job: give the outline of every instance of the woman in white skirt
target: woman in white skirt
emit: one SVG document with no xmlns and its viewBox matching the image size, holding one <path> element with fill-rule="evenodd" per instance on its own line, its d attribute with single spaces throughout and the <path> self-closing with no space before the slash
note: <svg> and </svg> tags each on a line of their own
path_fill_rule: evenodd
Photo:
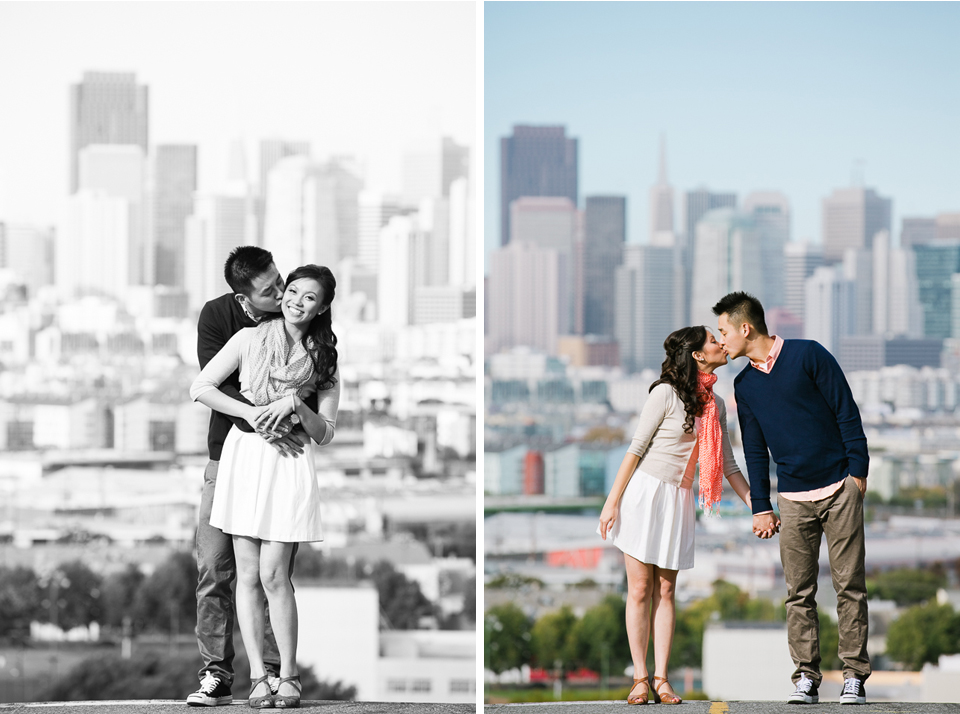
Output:
<svg viewBox="0 0 960 714">
<path fill-rule="evenodd" d="M 664 344 L 666 354 L 660 378 L 652 384 L 634 436 L 602 509 L 598 531 L 605 540 L 608 536 L 624 554 L 628 584 L 626 624 L 634 669 L 634 686 L 627 700 L 629 704 L 647 704 L 651 690 L 646 664 L 652 610 L 655 663 L 653 697 L 664 704 L 681 703 L 666 678 L 675 625 L 675 588 L 678 571 L 694 566 L 695 499 L 692 488 L 698 459 L 700 470 L 700 503 L 706 513 L 712 512 L 719 502 L 724 474 L 739 497 L 750 507 L 748 484 L 734 461 L 726 427 L 726 412 L 723 400 L 713 394 L 714 370 L 728 362 L 724 351 L 704 326 L 682 328 L 669 335 Z"/>
<path fill-rule="evenodd" d="M 207 365 L 190 388 L 192 398 L 222 413 L 246 419 L 258 432 L 248 434 L 233 427 L 225 439 L 209 523 L 232 535 L 237 565 L 236 611 L 250 665 L 252 686 L 248 702 L 251 707 L 298 707 L 301 689 L 296 660 L 298 616 L 289 572 L 295 544 L 322 540 L 319 493 L 311 441 L 323 447 L 333 439 L 340 394 L 336 342 L 329 311 L 337 283 L 329 268 L 306 264 L 289 274 L 281 304 L 281 318 L 271 319 L 236 333 Z M 280 683 L 274 695 L 270 688 L 260 649 L 264 630 L 264 591 L 281 659 Z M 277 436 L 293 428 L 302 429 L 309 438 L 302 457 L 284 458 L 261 434 Z M 241 403 L 219 392 L 218 385 L 239 368 L 242 393 L 254 406 Z M 300 398 L 315 389 L 318 393 L 318 413 L 304 406 Z"/>
</svg>

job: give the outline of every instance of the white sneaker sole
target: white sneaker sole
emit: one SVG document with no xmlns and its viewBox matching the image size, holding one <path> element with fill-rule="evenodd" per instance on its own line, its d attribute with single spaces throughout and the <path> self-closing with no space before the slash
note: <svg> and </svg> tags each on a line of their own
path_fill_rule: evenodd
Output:
<svg viewBox="0 0 960 714">
<path fill-rule="evenodd" d="M 232 695 L 217 698 L 194 695 L 190 695 L 185 702 L 189 706 L 204 706 L 208 707 L 230 705 L 233 701 Z"/>
<path fill-rule="evenodd" d="M 865 696 L 861 697 L 841 697 L 840 702 L 841 705 L 859 705 L 866 704 L 866 700 Z"/>
<path fill-rule="evenodd" d="M 791 696 L 787 703 L 790 704 L 815 704 L 819 703 L 819 695 L 803 695 L 801 696 Z"/>
</svg>

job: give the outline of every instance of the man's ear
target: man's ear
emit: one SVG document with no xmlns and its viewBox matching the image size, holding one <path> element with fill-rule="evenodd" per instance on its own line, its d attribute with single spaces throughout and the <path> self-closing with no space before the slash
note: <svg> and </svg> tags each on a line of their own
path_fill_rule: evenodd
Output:
<svg viewBox="0 0 960 714">
<path fill-rule="evenodd" d="M 245 303 L 244 302 L 246 296 L 241 293 L 235 293 L 234 298 L 241 306 Z"/>
</svg>

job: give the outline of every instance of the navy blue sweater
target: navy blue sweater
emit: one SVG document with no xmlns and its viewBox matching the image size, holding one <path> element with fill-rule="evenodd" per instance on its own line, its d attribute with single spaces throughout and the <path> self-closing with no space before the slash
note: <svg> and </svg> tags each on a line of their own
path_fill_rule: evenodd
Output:
<svg viewBox="0 0 960 714">
<path fill-rule="evenodd" d="M 734 380 L 736 401 L 746 463 L 750 480 L 753 514 L 772 510 L 770 495 L 769 459 L 771 455 L 777 465 L 778 491 L 787 493 L 805 491 L 826 487 L 851 475 L 860 478 L 867 477 L 869 456 L 859 411 L 844 375 L 834 357 L 819 343 L 809 340 L 785 340 L 771 372 L 767 374 L 748 364 Z"/>
</svg>

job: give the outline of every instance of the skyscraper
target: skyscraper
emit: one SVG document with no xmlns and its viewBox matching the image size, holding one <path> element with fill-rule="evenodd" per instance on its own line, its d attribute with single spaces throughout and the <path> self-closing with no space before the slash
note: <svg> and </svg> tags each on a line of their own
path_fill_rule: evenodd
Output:
<svg viewBox="0 0 960 714">
<path fill-rule="evenodd" d="M 269 198 L 268 193 L 268 177 L 273 168 L 283 159 L 294 156 L 309 157 L 311 149 L 309 142 L 278 139 L 266 139 L 260 141 L 259 154 L 259 182 L 257 187 L 256 212 L 258 228 L 257 243 L 263 246 L 264 234 L 266 227 L 266 205 Z"/>
<path fill-rule="evenodd" d="M 399 196 L 383 195 L 375 192 L 364 190 L 358 195 L 358 263 L 366 268 L 375 272 L 379 270 L 380 231 L 390 220 L 393 216 L 410 213 L 410 209 L 401 208 Z"/>
<path fill-rule="evenodd" d="M 85 72 L 80 83 L 70 86 L 70 127 L 71 143 L 70 166 L 70 193 L 77 190 L 79 183 L 79 151 L 92 144 L 125 144 L 139 146 L 145 156 L 148 149 L 148 88 L 144 85 L 137 85 L 134 73 L 102 72 Z"/>
<path fill-rule="evenodd" d="M 685 232 L 679 246 L 680 252 L 679 259 L 683 268 L 683 287 L 676 292 L 684 298 L 682 308 L 679 312 L 681 324 L 691 324 L 691 311 L 693 268 L 695 259 L 696 227 L 701 218 L 710 211 L 722 208 L 735 208 L 737 203 L 736 193 L 713 193 L 704 188 L 686 192 L 683 211 Z"/>
<path fill-rule="evenodd" d="M 933 218 L 920 217 L 916 218 L 902 218 L 901 248 L 907 248 L 919 245 L 932 245 L 940 243 L 950 243 L 954 241 L 960 241 L 960 213 L 942 213 Z"/>
<path fill-rule="evenodd" d="M 442 168 L 441 181 L 442 195 L 449 198 L 452 182 L 462 178 L 469 178 L 469 158 L 470 150 L 468 146 L 459 145 L 451 137 L 443 137 L 441 151 Z"/>
<path fill-rule="evenodd" d="M 578 141 L 574 138 L 567 138 L 564 126 L 535 126 L 515 125 L 512 136 L 501 138 L 500 166 L 501 174 L 501 198 L 500 205 L 501 227 L 501 245 L 505 245 L 511 238 L 511 212 L 510 207 L 514 200 L 526 196 L 544 196 L 567 197 L 574 206 L 578 206 Z"/>
<path fill-rule="evenodd" d="M 822 247 L 818 244 L 804 241 L 800 242 L 789 242 L 784 247 L 784 303 L 786 308 L 803 321 L 805 310 L 805 282 L 823 262 Z"/>
<path fill-rule="evenodd" d="M 806 298 L 804 330 L 804 337 L 818 342 L 839 359 L 840 339 L 852 335 L 855 323 L 855 302 L 854 283 L 845 279 L 841 266 L 836 265 L 818 267 L 811 277 L 807 279 L 805 287 Z"/>
<path fill-rule="evenodd" d="M 879 196 L 873 189 L 855 188 L 838 189 L 822 201 L 822 241 L 824 249 L 824 262 L 829 263 L 841 261 L 847 248 L 872 248 L 875 235 L 882 230 L 891 231 L 891 220 L 892 200 Z"/>
<path fill-rule="evenodd" d="M 610 277 L 622 263 L 624 245 L 626 241 L 626 198 L 622 196 L 589 196 L 585 198 L 583 254 L 583 329 L 586 334 L 613 335 L 615 320 L 615 286 Z"/>
<path fill-rule="evenodd" d="M 53 283 L 54 275 L 54 249 L 55 233 L 53 228 L 21 224 L 8 224 L 0 223 L 0 269 L 11 270 L 26 286 L 28 294 L 34 296 L 39 288 Z"/>
<path fill-rule="evenodd" d="M 951 329 L 954 322 L 952 294 L 952 276 L 960 272 L 960 241 L 956 241 L 951 244 L 947 243 L 939 245 L 917 244 L 913 248 L 919 297 L 923 312 L 923 337 L 944 339 L 951 337 Z"/>
<path fill-rule="evenodd" d="M 784 279 L 784 247 L 790 240 L 791 213 L 789 201 L 783 193 L 767 191 L 768 192 L 754 192 L 746 196 L 743 203 L 743 212 L 751 217 L 759 236 L 760 249 L 761 291 L 757 296 L 765 307 L 773 308 L 785 306 Z"/>
<path fill-rule="evenodd" d="M 923 317 L 919 295 L 914 251 L 892 248 L 889 231 L 884 230 L 877 233 L 873 242 L 874 275 L 873 280 L 873 334 L 889 337 L 921 338 L 923 334 Z"/>
<path fill-rule="evenodd" d="M 668 184 L 667 177 L 665 138 L 661 136 L 658 179 L 657 184 L 650 189 L 649 199 L 650 217 L 649 235 L 652 240 L 657 233 L 664 232 L 670 232 L 674 231 L 673 198 L 673 188 Z"/>
<path fill-rule="evenodd" d="M 194 194 L 197 189 L 197 147 L 193 145 L 177 145 L 168 144 L 156 146 L 153 159 L 152 206 L 152 226 L 155 255 L 155 284 L 160 285 L 184 287 L 184 255 L 185 251 L 186 219 L 192 213 Z"/>
<path fill-rule="evenodd" d="M 642 245 L 626 245 L 624 249 L 623 263 L 615 270 L 615 336 L 619 345 L 621 365 L 627 372 L 637 372 L 646 368 L 657 369 L 663 361 L 663 341 L 674 328 L 672 307 L 673 297 L 673 248 Z"/>
</svg>

